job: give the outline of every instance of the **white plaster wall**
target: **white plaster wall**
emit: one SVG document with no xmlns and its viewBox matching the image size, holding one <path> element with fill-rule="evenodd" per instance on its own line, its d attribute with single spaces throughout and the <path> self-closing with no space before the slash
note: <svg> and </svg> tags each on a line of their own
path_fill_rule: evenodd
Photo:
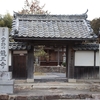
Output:
<svg viewBox="0 0 100 100">
<path fill-rule="evenodd" d="M 11 60 L 12 62 L 11 57 L 11 51 L 9 51 L 9 66 L 11 66 Z"/>
<path fill-rule="evenodd" d="M 96 52 L 96 66 L 99 66 L 99 52 Z"/>
<path fill-rule="evenodd" d="M 94 66 L 94 51 L 76 51 L 75 54 L 75 66 Z"/>
<path fill-rule="evenodd" d="M 13 51 L 13 54 L 27 54 L 27 51 Z"/>
</svg>

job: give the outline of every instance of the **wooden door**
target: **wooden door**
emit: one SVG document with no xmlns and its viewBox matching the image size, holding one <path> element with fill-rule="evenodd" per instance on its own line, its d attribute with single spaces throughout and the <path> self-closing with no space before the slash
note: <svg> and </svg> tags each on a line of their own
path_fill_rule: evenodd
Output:
<svg viewBox="0 0 100 100">
<path fill-rule="evenodd" d="M 18 79 L 26 79 L 27 77 L 26 64 L 26 55 L 13 55 L 13 78 Z"/>
</svg>

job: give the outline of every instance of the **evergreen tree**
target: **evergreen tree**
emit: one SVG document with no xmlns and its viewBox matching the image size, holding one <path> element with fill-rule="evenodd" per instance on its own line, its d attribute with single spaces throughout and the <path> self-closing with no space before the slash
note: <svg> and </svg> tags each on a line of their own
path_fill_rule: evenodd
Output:
<svg viewBox="0 0 100 100">
<path fill-rule="evenodd" d="M 94 33 L 98 35 L 99 34 L 100 26 L 100 18 L 96 18 L 98 19 L 93 19 L 91 22 L 91 27 L 93 28 L 94 32 Z"/>
<path fill-rule="evenodd" d="M 3 16 L 4 15 L 0 15 L 0 27 L 8 27 L 10 30 L 12 27 L 12 16 L 8 13 L 6 14 Z"/>
</svg>

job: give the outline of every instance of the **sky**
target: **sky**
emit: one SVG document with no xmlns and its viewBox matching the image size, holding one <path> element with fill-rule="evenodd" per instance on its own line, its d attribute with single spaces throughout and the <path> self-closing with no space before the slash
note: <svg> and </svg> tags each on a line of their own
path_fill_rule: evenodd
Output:
<svg viewBox="0 0 100 100">
<path fill-rule="evenodd" d="M 44 10 L 48 10 L 50 13 L 51 14 L 55 14 L 60 15 L 58 14 L 64 15 L 62 14 L 67 15 L 82 14 L 86 12 L 87 8 L 88 9 L 87 16 L 88 14 L 88 18 L 87 19 L 91 20 L 95 18 L 99 18 L 100 16 L 100 0 L 39 0 L 40 2 L 40 6 L 44 5 L 45 3 L 45 7 Z M 24 1 L 26 0 L 0 0 L 0 14 L 4 15 L 5 14 L 8 12 L 12 15 L 13 15 L 13 11 L 17 12 L 21 10 L 24 6 Z M 28 0 L 30 1 L 32 0 Z"/>
</svg>

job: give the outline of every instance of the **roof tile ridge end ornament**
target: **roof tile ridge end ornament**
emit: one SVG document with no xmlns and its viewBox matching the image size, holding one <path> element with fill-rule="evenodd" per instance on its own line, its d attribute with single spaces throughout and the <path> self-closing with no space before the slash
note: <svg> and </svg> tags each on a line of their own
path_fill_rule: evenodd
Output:
<svg viewBox="0 0 100 100">
<path fill-rule="evenodd" d="M 16 19 L 18 15 L 18 13 L 14 11 L 13 12 L 13 17 Z"/>
<path fill-rule="evenodd" d="M 88 18 L 87 11 L 88 13 L 88 8 L 85 13 L 81 14 L 86 17 L 85 18 L 86 20 Z"/>
<path fill-rule="evenodd" d="M 13 11 L 13 15 L 16 20 L 18 18 L 19 20 L 21 16 L 22 17 L 29 15 L 27 14 L 21 14 L 17 12 Z"/>
<path fill-rule="evenodd" d="M 77 17 L 81 16 L 79 17 L 83 17 L 81 18 L 86 20 L 88 18 L 88 14 L 87 16 L 88 8 L 85 13 L 79 14 L 74 14 L 62 15 L 54 15 L 57 16 L 62 16 L 60 17 L 64 16 L 71 17 L 72 16 L 73 18 L 73 16 Z"/>
<path fill-rule="evenodd" d="M 13 10 L 13 15 L 16 22 L 14 23 L 16 23 L 14 31 L 15 34 L 18 34 L 19 30 L 18 32 L 19 22 L 19 18 L 18 17 L 19 13 L 18 13 L 14 11 Z"/>
</svg>

